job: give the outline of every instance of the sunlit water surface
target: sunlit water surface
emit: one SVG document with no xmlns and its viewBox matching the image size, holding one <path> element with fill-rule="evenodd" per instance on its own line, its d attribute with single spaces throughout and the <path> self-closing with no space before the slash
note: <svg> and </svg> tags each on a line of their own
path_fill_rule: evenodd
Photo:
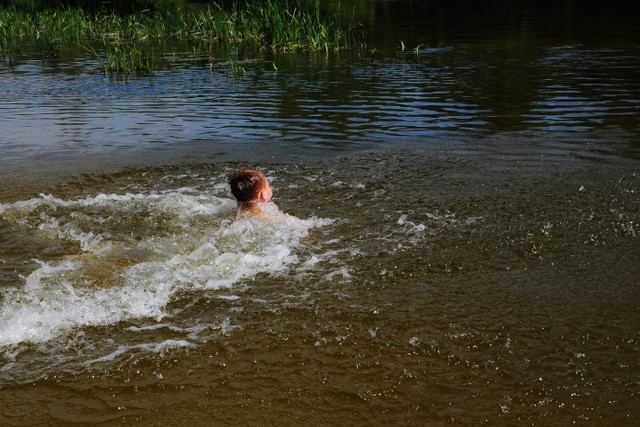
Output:
<svg viewBox="0 0 640 427">
<path fill-rule="evenodd" d="M 610 38 L 498 27 L 461 29 L 451 22 L 407 28 L 392 21 L 411 15 L 410 2 L 376 2 L 375 14 L 361 16 L 369 31 L 391 21 L 396 31 L 372 33 L 365 51 L 248 58 L 238 76 L 223 55 L 214 67 L 182 60 L 152 78 L 121 81 L 94 74 L 91 58 L 46 59 L 24 53 L 0 65 L 0 179 L 0 422 L 4 425 L 132 424 L 145 425 L 639 425 L 640 275 L 639 61 L 637 35 L 618 25 Z M 236 208 L 226 185 L 227 174 L 247 164 L 264 169 L 275 191 L 270 221 L 235 220 Z M 431 41 L 414 53 L 401 52 L 400 39 L 409 49 Z M 415 6 L 414 15 L 438 11 Z M 525 12 L 522 23 L 539 22 Z"/>
</svg>

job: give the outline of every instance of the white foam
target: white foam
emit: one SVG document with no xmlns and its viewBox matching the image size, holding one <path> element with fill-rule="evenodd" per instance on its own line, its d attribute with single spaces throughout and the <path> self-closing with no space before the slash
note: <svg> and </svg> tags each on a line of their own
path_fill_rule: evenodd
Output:
<svg viewBox="0 0 640 427">
<path fill-rule="evenodd" d="M 109 325 L 135 318 L 151 318 L 159 322 L 168 315 L 165 308 L 179 290 L 214 290 L 232 287 L 261 273 L 276 275 L 286 274 L 293 268 L 311 268 L 315 261 L 301 259 L 297 251 L 312 228 L 327 225 L 330 221 L 313 218 L 305 220 L 282 214 L 273 203 L 269 208 L 274 221 L 250 219 L 232 220 L 235 210 L 234 201 L 187 187 L 158 193 L 101 194 L 68 201 L 47 194 L 30 200 L 0 205 L 2 219 L 17 224 L 33 234 L 43 233 L 49 239 L 79 242 L 82 252 L 65 257 L 58 261 L 37 261 L 38 267 L 14 287 L 4 289 L 0 305 L 0 345 L 10 352 L 10 347 L 23 343 L 43 343 L 81 327 Z"/>
<path fill-rule="evenodd" d="M 330 272 L 325 275 L 324 278 L 325 280 L 330 281 L 335 280 L 335 278 L 341 278 L 345 280 L 349 281 L 353 278 L 351 274 L 346 267 L 342 267 L 338 269 Z"/>
<path fill-rule="evenodd" d="M 117 350 L 113 351 L 113 352 L 102 357 L 84 362 L 88 366 L 97 363 L 111 361 L 133 350 L 140 350 L 155 353 L 162 354 L 169 350 L 180 348 L 191 348 L 196 346 L 192 343 L 185 340 L 179 340 L 169 339 L 158 343 L 151 343 L 132 345 L 120 345 Z"/>
<path fill-rule="evenodd" d="M 397 224 L 399 225 L 403 225 L 407 226 L 407 230 L 408 230 L 414 233 L 422 233 L 426 228 L 427 227 L 423 224 L 416 224 L 408 220 L 406 214 L 404 214 L 398 219 Z"/>
</svg>

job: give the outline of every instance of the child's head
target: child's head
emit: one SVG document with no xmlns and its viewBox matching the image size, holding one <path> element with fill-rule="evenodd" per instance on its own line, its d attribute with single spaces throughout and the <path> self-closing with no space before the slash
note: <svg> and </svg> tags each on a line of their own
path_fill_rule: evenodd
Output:
<svg viewBox="0 0 640 427">
<path fill-rule="evenodd" d="M 266 202 L 272 199 L 272 191 L 265 175 L 260 171 L 253 169 L 242 169 L 229 176 L 229 184 L 233 195 L 241 206 L 247 206 L 256 201 L 261 201 Z"/>
</svg>

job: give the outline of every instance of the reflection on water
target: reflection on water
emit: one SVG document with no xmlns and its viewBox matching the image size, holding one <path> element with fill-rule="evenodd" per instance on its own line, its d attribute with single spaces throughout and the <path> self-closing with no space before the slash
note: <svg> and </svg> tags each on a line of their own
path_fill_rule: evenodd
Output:
<svg viewBox="0 0 640 427">
<path fill-rule="evenodd" d="M 43 152 L 58 154 L 74 151 L 101 152 L 118 148 L 156 146 L 198 141 L 205 145 L 240 140 L 249 141 L 277 140 L 286 143 L 347 147 L 403 139 L 424 139 L 455 133 L 515 130 L 554 130 L 585 131 L 611 128 L 637 132 L 640 88 L 638 51 L 593 50 L 578 46 L 538 47 L 515 59 L 510 49 L 483 50 L 473 46 L 454 46 L 451 50 L 430 52 L 427 48 L 409 62 L 401 57 L 343 58 L 346 54 L 317 57 L 298 58 L 293 69 L 281 64 L 278 72 L 261 62 L 245 65 L 246 74 L 236 78 L 223 66 L 212 73 L 206 68 L 188 68 L 159 73 L 154 79 L 114 82 L 105 77 L 83 74 L 66 76 L 20 73 L 20 64 L 1 79 L 3 144 L 7 157 L 15 159 Z"/>
<path fill-rule="evenodd" d="M 124 424 L 244 424 L 393 425 L 638 425 L 639 326 L 640 197 L 638 127 L 640 90 L 638 36 L 624 9 L 617 15 L 606 5 L 596 6 L 606 26 L 572 2 L 524 2 L 519 6 L 449 8 L 440 2 L 357 2 L 367 35 L 367 48 L 350 52 L 242 57 L 245 74 L 235 75 L 222 54 L 213 68 L 184 62 L 149 79 L 114 80 L 88 72 L 95 66 L 81 55 L 64 62 L 45 61 L 28 51 L 0 64 L 0 178 L 0 425 Z M 274 190 L 276 204 L 291 215 L 280 223 L 234 220 L 235 206 L 225 182 L 229 172 L 246 165 L 264 168 Z"/>
</svg>

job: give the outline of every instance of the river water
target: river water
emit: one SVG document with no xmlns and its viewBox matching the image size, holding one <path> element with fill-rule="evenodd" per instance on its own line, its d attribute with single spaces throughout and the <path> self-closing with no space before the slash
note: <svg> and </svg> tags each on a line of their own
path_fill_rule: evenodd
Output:
<svg viewBox="0 0 640 427">
<path fill-rule="evenodd" d="M 636 6 L 574 2 L 465 2 L 456 3 L 398 1 L 352 2 L 363 36 L 357 49 L 338 53 L 258 55 L 238 49 L 215 51 L 215 66 L 176 54 L 169 69 L 148 78 L 120 80 L 93 73 L 96 61 L 78 54 L 50 56 L 35 48 L 0 62 L 0 400 L 1 425 L 571 425 L 638 425 L 640 384 L 640 40 Z M 245 165 L 265 170 L 274 190 L 274 221 L 234 220 L 236 208 L 226 184 L 228 174 Z"/>
</svg>

